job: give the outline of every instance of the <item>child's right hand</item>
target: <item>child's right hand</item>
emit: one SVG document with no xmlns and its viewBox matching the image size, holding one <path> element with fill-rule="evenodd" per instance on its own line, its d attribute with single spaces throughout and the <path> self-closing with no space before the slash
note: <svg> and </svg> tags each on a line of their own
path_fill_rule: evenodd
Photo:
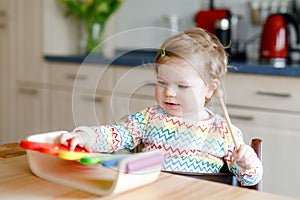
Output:
<svg viewBox="0 0 300 200">
<path fill-rule="evenodd" d="M 62 134 L 59 138 L 59 142 L 64 145 L 67 146 L 69 146 L 71 151 L 75 151 L 73 150 L 77 147 L 76 146 L 87 149 L 88 151 L 90 150 L 87 144 L 87 140 L 86 142 L 83 138 L 85 137 L 80 137 L 80 134 L 82 133 L 74 132 L 65 132 L 67 133 L 62 133 Z"/>
</svg>

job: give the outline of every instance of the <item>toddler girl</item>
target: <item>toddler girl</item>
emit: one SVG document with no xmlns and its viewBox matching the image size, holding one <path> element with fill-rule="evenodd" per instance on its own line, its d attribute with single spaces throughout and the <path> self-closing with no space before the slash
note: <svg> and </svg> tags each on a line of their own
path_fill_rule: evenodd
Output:
<svg viewBox="0 0 300 200">
<path fill-rule="evenodd" d="M 157 74 L 157 80 L 155 94 L 157 105 L 149 107 L 127 117 L 125 121 L 117 125 L 108 125 L 89 127 L 78 127 L 72 132 L 64 134 L 60 137 L 61 144 L 69 145 L 72 150 L 78 145 L 95 152 L 112 152 L 126 148 L 132 149 L 143 142 L 145 152 L 160 149 L 164 151 L 163 171 L 176 172 L 218 173 L 224 164 L 228 165 L 229 170 L 236 175 L 242 185 L 253 185 L 259 182 L 262 176 L 262 164 L 252 148 L 244 143 L 241 131 L 231 124 L 232 132 L 238 145 L 236 149 L 226 120 L 221 116 L 210 111 L 206 106 L 216 92 L 220 95 L 219 88 L 220 82 L 227 71 L 227 56 L 223 46 L 215 36 L 200 28 L 193 28 L 171 37 L 164 42 L 157 55 L 155 62 L 155 67 Z"/>
</svg>

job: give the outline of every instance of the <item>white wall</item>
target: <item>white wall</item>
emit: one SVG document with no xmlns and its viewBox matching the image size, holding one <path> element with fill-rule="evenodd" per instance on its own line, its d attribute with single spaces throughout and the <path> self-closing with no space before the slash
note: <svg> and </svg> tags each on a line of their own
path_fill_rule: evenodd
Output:
<svg viewBox="0 0 300 200">
<path fill-rule="evenodd" d="M 44 17 L 44 50 L 45 54 L 64 55 L 77 54 L 79 49 L 79 36 L 78 27 L 74 19 L 65 17 L 61 5 L 55 0 L 44 0 L 44 10 L 45 8 Z"/>
<path fill-rule="evenodd" d="M 183 30 L 190 27 L 194 27 L 193 17 L 197 11 L 201 6 L 200 1 L 190 0 L 149 0 L 125 0 L 118 13 L 116 19 L 116 32 L 121 33 L 129 29 L 139 28 L 146 27 L 154 27 L 171 28 L 170 25 L 165 17 L 169 15 L 173 15 L 178 16 L 179 30 Z M 136 34 L 133 30 L 132 34 L 128 40 L 124 39 L 117 40 L 116 45 L 117 48 L 134 48 L 139 47 L 139 43 L 146 43 L 142 40 L 148 39 L 149 45 L 152 45 L 158 47 L 161 45 L 161 41 L 168 37 L 168 34 L 163 35 L 160 31 L 155 32 L 155 31 L 152 32 L 152 36 L 149 36 L 146 31 L 141 35 L 141 31 L 137 31 Z"/>
</svg>

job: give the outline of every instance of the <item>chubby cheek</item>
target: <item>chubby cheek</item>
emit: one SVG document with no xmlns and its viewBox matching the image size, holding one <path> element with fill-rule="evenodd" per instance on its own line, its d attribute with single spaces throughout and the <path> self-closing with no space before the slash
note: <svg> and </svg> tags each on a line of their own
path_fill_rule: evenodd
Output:
<svg viewBox="0 0 300 200">
<path fill-rule="evenodd" d="M 200 107 L 204 106 L 205 100 L 205 96 L 200 94 L 202 93 L 201 92 L 197 90 L 192 90 L 189 92 L 179 96 L 178 99 L 180 100 L 187 110 L 195 110 L 199 109 L 199 105 Z"/>
<path fill-rule="evenodd" d="M 163 91 L 164 90 L 160 89 L 162 88 L 156 85 L 155 90 L 155 98 L 158 105 L 162 105 Z"/>
</svg>

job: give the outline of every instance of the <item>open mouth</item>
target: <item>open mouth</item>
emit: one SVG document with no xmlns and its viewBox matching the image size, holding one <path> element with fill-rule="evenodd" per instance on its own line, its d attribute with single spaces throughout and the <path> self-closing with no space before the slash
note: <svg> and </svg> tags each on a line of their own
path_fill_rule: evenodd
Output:
<svg viewBox="0 0 300 200">
<path fill-rule="evenodd" d="M 173 103 L 167 102 L 165 102 L 165 104 L 168 108 L 169 107 L 179 106 L 180 104 Z"/>
</svg>

